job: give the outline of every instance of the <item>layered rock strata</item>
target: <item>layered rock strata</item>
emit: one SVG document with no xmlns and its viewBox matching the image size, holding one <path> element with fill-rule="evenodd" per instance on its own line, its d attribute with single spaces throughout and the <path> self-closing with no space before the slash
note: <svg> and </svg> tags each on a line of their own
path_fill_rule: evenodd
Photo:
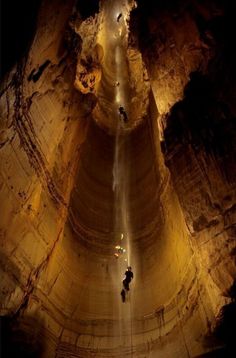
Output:
<svg viewBox="0 0 236 358">
<path fill-rule="evenodd" d="M 228 43 L 223 41 L 230 35 L 230 8 L 212 1 L 206 3 L 181 1 L 176 4 L 147 5 L 142 1 L 125 1 L 121 10 L 127 15 L 117 27 L 120 2 L 101 2 L 100 11 L 93 0 L 88 7 L 72 1 L 44 0 L 40 9 L 36 33 L 27 57 L 18 62 L 1 84 L 1 125 L 0 138 L 1 176 L 0 197 L 4 209 L 0 218 L 1 252 L 1 314 L 5 316 L 8 347 L 12 352 L 45 357 L 147 357 L 195 357 L 233 342 L 224 335 L 231 323 L 226 320 L 227 307 L 233 308 L 235 271 L 235 185 L 234 70 Z M 130 235 L 130 255 L 135 276 L 127 304 L 122 304 L 120 299 L 121 275 L 124 265 L 113 257 L 114 247 L 117 241 L 116 200 L 114 189 L 114 161 L 117 142 L 116 131 L 120 120 L 116 109 L 122 102 L 127 110 L 129 122 L 121 127 L 120 138 L 124 150 L 128 191 Z M 106 37 L 109 29 L 122 31 L 112 39 Z M 222 81 L 222 88 L 215 79 L 220 68 Z M 117 80 L 122 91 L 117 91 Z M 220 312 L 220 325 L 216 328 Z M 122 72 L 116 72 L 120 64 Z M 214 331 L 219 333 L 216 341 Z"/>
</svg>

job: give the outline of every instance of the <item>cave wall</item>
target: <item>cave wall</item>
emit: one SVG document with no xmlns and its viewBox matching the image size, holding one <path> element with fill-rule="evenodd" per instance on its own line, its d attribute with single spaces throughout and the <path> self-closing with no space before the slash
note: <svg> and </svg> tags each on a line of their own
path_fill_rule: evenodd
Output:
<svg viewBox="0 0 236 358">
<path fill-rule="evenodd" d="M 91 114 L 96 102 L 94 94 L 81 94 L 74 86 L 83 40 L 77 30 L 81 21 L 97 11 L 97 3 L 92 1 L 92 12 L 78 3 L 79 18 L 71 17 L 73 1 L 43 1 L 38 18 L 37 31 L 27 56 L 12 69 L 1 84 L 1 120 L 0 143 L 1 169 L 1 200 L 5 207 L 0 219 L 1 249 L 1 315 L 13 315 L 13 343 L 17 343 L 18 337 L 23 354 L 64 357 L 70 355 L 88 357 L 95 353 L 103 357 L 130 355 L 144 358 L 147 353 L 154 357 L 194 357 L 218 347 L 223 342 L 207 341 L 207 336 L 214 330 L 216 318 L 222 306 L 230 302 L 233 296 L 230 290 L 235 278 L 235 208 L 234 125 L 234 76 L 233 61 L 227 51 L 231 41 L 227 41 L 222 55 L 222 47 L 232 28 L 225 29 L 225 23 L 231 19 L 227 6 L 210 1 L 206 3 L 181 1 L 171 4 L 158 3 L 147 8 L 141 0 L 131 16 L 128 57 L 137 56 L 140 79 L 150 82 L 152 92 L 148 106 L 145 92 L 145 106 L 148 112 L 143 122 L 127 138 L 132 219 L 132 258 L 138 279 L 133 282 L 131 311 L 120 306 L 120 273 L 109 245 L 114 246 L 114 194 L 112 190 L 112 171 L 115 140 L 94 123 Z M 95 20 L 90 18 L 88 25 L 94 35 L 92 24 L 98 20 L 95 14 Z"/>
<path fill-rule="evenodd" d="M 151 81 L 151 85 L 157 108 L 159 112 L 158 125 L 160 132 L 161 145 L 165 162 L 170 171 L 174 187 L 179 199 L 191 237 L 192 244 L 204 277 L 206 287 L 210 295 L 215 314 L 219 314 L 221 306 L 235 299 L 231 292 L 235 280 L 235 143 L 235 70 L 234 61 L 236 52 L 232 35 L 234 31 L 234 17 L 235 5 L 232 1 L 220 2 L 216 1 L 198 2 L 180 1 L 155 4 L 149 7 L 142 1 L 138 1 L 140 6 L 133 13 L 133 23 L 131 15 L 131 27 L 138 36 L 130 35 L 130 46 L 140 47 Z"/>
<path fill-rule="evenodd" d="M 35 0 L 29 7 L 28 1 L 24 0 L 20 2 L 3 0 L 1 3 L 1 22 L 0 26 L 1 32 L 1 56 L 0 77 L 2 80 L 6 73 L 11 70 L 14 65 L 28 52 L 36 31 L 37 15 L 42 0 Z M 27 18 L 27 22 L 23 20 Z M 20 33 L 20 36 L 15 35 Z"/>
<path fill-rule="evenodd" d="M 38 30 L 33 40 L 29 53 L 14 67 L 1 84 L 1 118 L 0 141 L 1 171 L 1 192 L 2 212 L 0 220 L 1 246 L 1 315 L 21 315 L 24 311 L 40 275 L 47 265 L 55 247 L 60 240 L 66 217 L 69 197 L 74 178 L 74 172 L 77 168 L 81 145 L 86 135 L 86 129 L 88 121 L 83 119 L 90 105 L 86 101 L 79 107 L 79 94 L 75 90 L 73 85 L 74 77 L 73 55 L 68 49 L 61 33 L 65 33 L 73 2 L 53 1 L 43 3 L 38 18 Z M 23 330 L 32 340 L 28 338 L 22 354 L 27 354 L 27 350 L 32 351 L 35 340 L 40 340 L 36 332 L 32 332 L 32 326 L 39 327 L 38 333 L 43 325 L 42 320 L 33 309 L 27 311 Z M 21 332 L 23 327 L 18 327 L 15 332 Z"/>
<path fill-rule="evenodd" d="M 197 304 L 199 289 L 203 298 L 206 294 L 199 284 L 196 274 L 197 270 L 189 245 L 187 231 L 177 198 L 166 177 L 167 173 L 162 162 L 164 180 L 159 179 L 156 195 L 150 189 L 152 182 L 157 183 L 156 176 L 160 175 L 155 169 L 155 156 L 153 157 L 149 128 L 142 127 L 131 136 L 129 144 L 132 148 L 129 159 L 131 167 L 131 195 L 135 213 L 132 234 L 132 264 L 135 268 L 136 279 L 132 285 L 132 313 L 128 312 L 130 307 L 122 306 L 120 300 L 120 278 L 123 272 L 119 272 L 113 253 L 108 255 L 107 251 L 111 246 L 113 236 L 112 227 L 106 225 L 105 210 L 95 210 L 97 204 L 104 205 L 109 192 L 105 185 L 106 180 L 98 181 L 108 172 L 104 170 L 110 162 L 109 155 L 101 156 L 107 146 L 107 140 L 99 128 L 92 123 L 81 155 L 82 161 L 89 159 L 90 166 L 80 165 L 75 189 L 79 198 L 73 197 L 77 204 L 77 218 L 67 225 L 62 242 L 55 250 L 54 257 L 40 278 L 37 293 L 43 307 L 47 307 L 47 315 L 59 322 L 62 327 L 60 337 L 56 336 L 56 325 L 50 326 L 50 331 L 57 339 L 57 355 L 62 356 L 69 354 L 88 356 L 96 354 L 103 356 L 130 354 L 130 313 L 132 317 L 132 344 L 137 356 L 144 357 L 147 351 L 160 353 L 160 337 L 172 331 L 176 324 L 183 325 L 192 310 L 198 323 L 197 336 L 202 330 L 207 331 L 204 307 L 199 312 Z M 178 339 L 184 340 L 184 334 L 177 330 L 172 337 L 174 348 L 178 354 L 187 355 L 187 349 L 193 354 L 201 352 L 202 343 L 192 345 L 191 338 L 186 349 L 184 344 L 178 346 Z M 95 144 L 97 138 L 103 138 L 97 151 L 104 160 L 97 161 L 97 155 L 93 160 L 89 153 L 88 146 L 92 148 L 91 135 Z M 158 192 L 162 190 L 162 213 L 157 206 L 159 202 Z M 87 218 L 83 219 L 84 209 L 79 216 L 82 201 L 87 210 Z M 150 215 L 150 205 L 144 206 L 143 198 L 146 198 L 147 203 L 152 202 L 151 211 L 154 215 Z M 137 168 L 137 162 L 141 158 L 147 164 Z M 145 196 L 137 195 L 146 186 Z M 98 219 L 88 223 L 96 212 Z M 93 175 L 96 167 L 96 176 L 102 168 L 102 173 L 97 178 Z M 88 196 L 90 189 L 97 202 Z M 162 349 L 165 357 L 169 348 L 167 346 Z M 107 235 L 100 231 L 103 226 L 107 231 Z M 86 191 L 85 195 L 81 195 L 79 188 Z M 103 202 L 99 201 L 100 194 L 104 197 Z M 112 184 L 110 181 L 110 195 L 113 195 L 111 190 Z M 123 332 L 121 339 L 119 331 Z M 100 192 L 99 197 L 95 192 Z M 137 182 L 141 183 L 139 188 Z"/>
</svg>

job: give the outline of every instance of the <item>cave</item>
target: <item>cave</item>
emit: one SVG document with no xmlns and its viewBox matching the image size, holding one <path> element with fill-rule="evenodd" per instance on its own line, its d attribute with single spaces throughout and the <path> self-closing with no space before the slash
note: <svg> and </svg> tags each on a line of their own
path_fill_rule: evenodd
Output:
<svg viewBox="0 0 236 358">
<path fill-rule="evenodd" d="M 32 2 L 2 1 L 2 43 L 0 97 L 0 348 L 0 357 L 84 358 L 127 357 L 140 358 L 235 357 L 236 287 L 236 126 L 236 48 L 234 36 L 236 4 L 231 0 L 158 0 L 151 2 L 140 0 L 40 0 Z M 128 290 L 123 281 L 128 266 L 134 275 Z"/>
</svg>

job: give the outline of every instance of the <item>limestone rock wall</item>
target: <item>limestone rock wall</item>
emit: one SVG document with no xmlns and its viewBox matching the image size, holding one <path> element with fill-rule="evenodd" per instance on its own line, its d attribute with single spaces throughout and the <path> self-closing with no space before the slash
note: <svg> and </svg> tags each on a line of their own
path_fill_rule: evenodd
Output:
<svg viewBox="0 0 236 358">
<path fill-rule="evenodd" d="M 205 3 L 181 1 L 172 4 L 167 2 L 166 7 L 161 3 L 150 8 L 140 1 L 140 15 L 137 8 L 133 14 L 135 20 L 132 24 L 135 34 L 139 33 L 138 37 L 131 36 L 131 46 L 141 46 L 150 79 L 153 93 L 159 114 L 158 124 L 160 131 L 161 145 L 166 164 L 170 171 L 174 186 L 184 213 L 187 225 L 192 237 L 193 248 L 203 272 L 206 287 L 210 295 L 216 316 L 222 305 L 234 297 L 229 293 L 234 284 L 236 275 L 235 256 L 235 220 L 234 216 L 235 206 L 235 99 L 235 67 L 232 62 L 235 57 L 235 50 L 232 40 L 234 6 L 231 2 L 219 3 L 211 1 Z M 139 25 L 139 30 L 135 27 L 139 18 Z"/>
<path fill-rule="evenodd" d="M 217 6 L 211 0 L 204 5 L 194 2 L 183 1 L 145 6 L 144 1 L 139 1 L 130 18 L 127 65 L 125 75 L 133 103 L 132 126 L 123 135 L 129 179 L 130 230 L 131 262 L 136 272 L 127 306 L 120 301 L 121 278 L 126 264 L 120 268 L 113 255 L 116 242 L 115 211 L 115 195 L 113 189 L 113 170 L 116 140 L 114 132 L 107 130 L 113 118 L 93 118 L 96 101 L 95 92 L 106 108 L 114 93 L 108 91 L 115 79 L 111 76 L 108 88 L 105 75 L 99 92 L 94 87 L 84 90 L 80 71 L 90 47 L 100 65 L 95 82 L 99 82 L 103 56 L 102 42 L 96 47 L 95 40 L 101 18 L 92 11 L 93 18 L 86 19 L 91 14 L 86 6 L 72 1 L 45 0 L 40 10 L 36 34 L 27 57 L 17 64 L 7 76 L 1 86 L 0 148 L 1 166 L 0 199 L 5 207 L 0 217 L 1 279 L 0 301 L 2 315 L 14 317 L 6 326 L 11 333 L 9 344 L 24 354 L 32 353 L 41 357 L 92 357 L 130 356 L 141 357 L 196 357 L 223 344 L 213 340 L 211 335 L 219 311 L 233 296 L 231 288 L 235 279 L 235 202 L 234 131 L 233 120 L 235 116 L 234 86 L 227 87 L 234 73 L 231 60 L 226 51 L 222 58 L 223 39 L 229 31 L 219 36 L 229 13 L 227 7 Z M 219 68 L 221 69 L 222 89 L 214 78 Z M 114 72 L 116 68 L 107 66 L 106 71 Z M 86 38 L 86 28 L 91 36 Z"/>
<path fill-rule="evenodd" d="M 86 135 L 86 128 L 88 121 L 83 120 L 88 107 L 79 106 L 79 96 L 73 86 L 74 74 L 72 63 L 74 59 L 63 44 L 64 40 L 60 33 L 65 32 L 66 24 L 71 13 L 72 2 L 60 2 L 54 1 L 49 3 L 44 2 L 38 17 L 38 31 L 34 39 L 28 56 L 16 65 L 5 79 L 1 86 L 1 126 L 0 145 L 1 167 L 1 216 L 0 221 L 1 243 L 1 314 L 8 315 L 23 311 L 27 305 L 39 277 L 41 273 L 47 265 L 55 247 L 60 240 L 66 217 L 69 197 L 74 178 L 74 172 L 77 167 L 80 148 Z"/>
<path fill-rule="evenodd" d="M 81 164 L 71 202 L 75 220 L 67 224 L 61 241 L 54 251 L 48 266 L 41 275 L 27 311 L 32 307 L 37 307 L 40 301 L 40 316 L 44 321 L 49 322 L 44 331 L 45 338 L 51 336 L 53 340 L 50 345 L 56 347 L 57 354 L 62 357 L 70 354 L 87 357 L 95 354 L 108 357 L 112 354 L 116 356 L 131 355 L 133 351 L 137 357 L 143 357 L 148 352 L 154 356 L 162 351 L 166 355 L 170 343 L 177 354 L 194 356 L 203 351 L 202 333 L 207 333 L 206 316 L 212 319 L 213 314 L 207 293 L 201 282 L 201 274 L 197 267 L 178 200 L 169 181 L 168 174 L 160 157 L 160 148 L 153 147 L 149 136 L 151 132 L 149 128 L 142 127 L 130 137 L 129 145 L 132 149 L 130 153 L 131 179 L 132 226 L 132 264 L 135 268 L 135 280 L 132 285 L 132 306 L 123 305 L 120 300 L 120 278 L 122 274 L 118 269 L 118 264 L 111 251 L 114 246 L 112 226 L 107 226 L 106 202 L 112 194 L 111 186 L 105 185 L 109 177 L 106 170 L 99 171 L 111 162 L 109 153 L 102 157 L 104 150 L 111 139 L 107 138 L 95 124 L 91 124 L 81 156 Z M 91 157 L 88 147 L 92 147 L 92 138 L 96 145 L 95 137 L 99 139 L 100 160 Z M 162 338 L 171 333 L 171 338 L 162 349 Z M 195 326 L 194 339 L 188 336 L 187 332 Z M 140 159 L 147 164 L 138 168 L 137 163 Z M 95 205 L 105 205 L 104 209 L 96 210 Z M 88 166 L 86 159 L 87 154 L 90 159 Z M 143 196 L 137 194 L 145 189 Z M 84 231 L 79 231 L 78 224 Z M 94 169 L 98 177 L 94 177 Z M 103 187 L 98 179 L 102 179 Z M 145 197 L 148 205 L 144 205 Z M 199 343 L 193 343 L 197 338 Z M 149 188 L 156 188 L 155 192 Z M 188 319 L 192 315 L 192 321 Z"/>
</svg>

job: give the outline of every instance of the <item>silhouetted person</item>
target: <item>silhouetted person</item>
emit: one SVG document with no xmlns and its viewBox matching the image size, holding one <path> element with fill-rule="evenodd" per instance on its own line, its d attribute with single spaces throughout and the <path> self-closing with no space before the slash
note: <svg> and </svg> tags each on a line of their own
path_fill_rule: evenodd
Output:
<svg viewBox="0 0 236 358">
<path fill-rule="evenodd" d="M 125 273 L 125 279 L 123 281 L 123 285 L 126 290 L 129 290 L 129 284 L 133 278 L 133 274 L 132 269 L 129 265 Z"/>
<path fill-rule="evenodd" d="M 125 302 L 125 297 L 126 299 L 125 294 L 125 289 L 122 289 L 121 294 L 122 298 L 122 302 Z"/>
<path fill-rule="evenodd" d="M 122 17 L 122 13 L 120 13 L 117 17 L 117 21 L 118 23 L 121 17 Z"/>
<path fill-rule="evenodd" d="M 119 109 L 119 113 L 124 122 L 127 123 L 128 122 L 128 118 L 126 113 L 124 109 L 124 107 L 120 106 Z"/>
<path fill-rule="evenodd" d="M 125 277 L 123 281 L 123 288 L 121 292 L 122 300 L 124 303 L 125 301 L 126 291 L 129 291 L 129 285 L 132 279 L 133 279 L 133 274 L 132 269 L 129 265 L 125 273 Z"/>
</svg>

